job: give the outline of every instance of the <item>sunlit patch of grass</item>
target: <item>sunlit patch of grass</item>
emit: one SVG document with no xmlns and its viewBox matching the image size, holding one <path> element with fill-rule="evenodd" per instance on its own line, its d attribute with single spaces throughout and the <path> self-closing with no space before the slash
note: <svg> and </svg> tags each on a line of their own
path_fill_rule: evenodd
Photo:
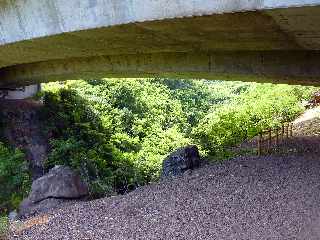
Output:
<svg viewBox="0 0 320 240">
<path fill-rule="evenodd" d="M 0 240 L 6 240 L 8 239 L 9 227 L 9 221 L 7 217 L 0 217 Z"/>
<path fill-rule="evenodd" d="M 16 233 L 20 233 L 31 228 L 38 226 L 44 225 L 49 223 L 49 217 L 46 215 L 41 215 L 43 216 L 38 216 L 27 220 L 22 222 L 20 221 L 18 221 L 12 224 L 10 228 L 12 232 Z"/>
</svg>

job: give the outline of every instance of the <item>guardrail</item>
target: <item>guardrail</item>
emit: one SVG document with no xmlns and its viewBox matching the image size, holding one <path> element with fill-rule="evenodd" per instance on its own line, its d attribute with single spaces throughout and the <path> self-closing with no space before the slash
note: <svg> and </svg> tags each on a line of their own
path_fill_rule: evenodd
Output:
<svg viewBox="0 0 320 240">
<path fill-rule="evenodd" d="M 269 153 L 273 147 L 278 147 L 280 143 L 281 143 L 286 139 L 293 137 L 293 123 L 283 123 L 281 127 L 275 128 L 274 129 L 270 128 L 267 130 L 260 132 L 258 136 L 257 151 L 258 156 L 260 156 L 265 152 Z"/>
</svg>

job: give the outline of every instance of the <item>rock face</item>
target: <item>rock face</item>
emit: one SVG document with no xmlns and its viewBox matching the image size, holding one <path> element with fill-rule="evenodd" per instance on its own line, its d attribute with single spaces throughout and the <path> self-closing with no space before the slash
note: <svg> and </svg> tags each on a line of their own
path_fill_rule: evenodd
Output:
<svg viewBox="0 0 320 240">
<path fill-rule="evenodd" d="M 48 145 L 48 138 L 43 130 L 43 123 L 40 117 L 40 112 L 43 106 L 41 102 L 26 99 L 24 100 L 0 100 L 0 114 L 3 126 L 3 137 L 7 139 L 10 144 L 16 148 L 22 149 L 25 153 L 29 164 L 29 168 L 33 179 L 34 180 L 44 175 L 44 163 L 47 159 Z"/>
<path fill-rule="evenodd" d="M 23 218 L 39 213 L 43 212 L 56 207 L 62 203 L 74 199 L 79 199 L 84 197 L 89 194 L 87 186 L 81 180 L 80 176 L 73 171 L 69 167 L 63 166 L 57 166 L 50 170 L 49 173 L 38 179 L 33 182 L 31 192 L 28 198 L 24 200 L 20 206 L 19 216 Z"/>
<path fill-rule="evenodd" d="M 163 165 L 162 175 L 161 178 L 163 179 L 169 177 L 182 175 L 184 172 L 190 169 L 194 169 L 199 167 L 200 165 L 200 155 L 197 147 L 195 146 L 188 146 L 179 149 L 172 153 L 164 160 Z"/>
</svg>

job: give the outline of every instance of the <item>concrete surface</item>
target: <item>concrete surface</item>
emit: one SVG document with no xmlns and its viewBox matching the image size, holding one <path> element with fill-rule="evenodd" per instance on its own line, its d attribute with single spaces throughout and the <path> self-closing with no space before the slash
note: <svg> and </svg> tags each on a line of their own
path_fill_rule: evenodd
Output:
<svg viewBox="0 0 320 240">
<path fill-rule="evenodd" d="M 0 4 L 0 85 L 22 85 L 59 79 L 103 76 L 140 77 L 153 76 L 186 77 L 215 79 L 219 78 L 239 80 L 274 81 L 317 85 L 319 77 L 320 54 L 320 0 L 288 0 L 284 1 L 266 0 L 154 0 L 150 1 L 134 0 L 43 0 L 2 0 Z M 212 61 L 218 62 L 218 68 L 212 68 Z M 242 57 L 237 59 L 232 58 L 238 56 Z"/>
<path fill-rule="evenodd" d="M 10 100 L 20 100 L 30 98 L 36 95 L 41 89 L 41 88 L 40 84 L 34 84 L 32 85 L 27 86 L 23 87 L 14 89 L 0 89 L 0 98 Z"/>
</svg>

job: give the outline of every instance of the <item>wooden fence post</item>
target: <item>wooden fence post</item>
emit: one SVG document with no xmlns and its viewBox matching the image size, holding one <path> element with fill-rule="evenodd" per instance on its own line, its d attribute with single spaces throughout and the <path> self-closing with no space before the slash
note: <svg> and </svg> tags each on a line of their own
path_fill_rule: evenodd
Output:
<svg viewBox="0 0 320 240">
<path fill-rule="evenodd" d="M 258 136 L 258 144 L 257 152 L 258 156 L 261 156 L 263 152 L 263 143 L 267 142 L 267 147 L 265 147 L 266 152 L 269 153 L 271 152 L 273 141 L 274 138 L 275 140 L 275 147 L 278 151 L 280 143 L 284 142 L 285 139 L 289 139 L 289 137 L 293 137 L 293 123 L 283 123 L 280 128 L 276 128 L 274 129 L 270 128 L 266 131 L 261 131 Z M 267 135 L 265 140 L 264 138 L 264 134 L 268 134 L 268 137 Z M 274 132 L 275 136 L 273 138 L 272 135 Z"/>
<path fill-rule="evenodd" d="M 271 128 L 269 128 L 268 133 L 268 152 L 272 151 L 271 150 L 272 141 L 271 143 L 272 140 L 272 132 Z"/>
<path fill-rule="evenodd" d="M 258 141 L 258 156 L 261 156 L 262 148 L 262 134 L 260 131 Z"/>
</svg>

